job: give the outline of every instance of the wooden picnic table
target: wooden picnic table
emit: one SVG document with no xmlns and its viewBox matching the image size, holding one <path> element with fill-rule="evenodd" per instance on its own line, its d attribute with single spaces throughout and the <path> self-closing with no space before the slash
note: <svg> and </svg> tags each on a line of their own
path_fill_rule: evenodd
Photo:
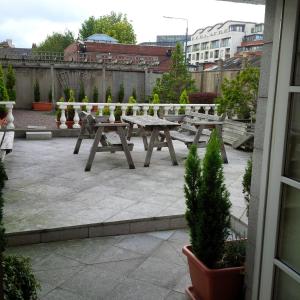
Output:
<svg viewBox="0 0 300 300">
<path fill-rule="evenodd" d="M 130 140 L 133 131 L 133 127 L 136 123 L 139 129 L 139 134 L 143 137 L 144 148 L 147 152 L 144 164 L 144 167 L 149 167 L 151 158 L 153 151 L 154 146 L 158 148 L 164 147 L 168 147 L 173 166 L 174 165 L 178 165 L 175 152 L 170 134 L 170 130 L 180 126 L 178 123 L 171 122 L 160 118 L 146 115 L 148 116 L 123 116 L 122 121 L 129 123 L 129 128 L 128 132 L 127 139 Z M 160 130 L 164 132 L 166 139 L 166 143 L 158 140 Z M 150 140 L 148 144 L 147 136 L 147 132 L 151 132 Z"/>
</svg>

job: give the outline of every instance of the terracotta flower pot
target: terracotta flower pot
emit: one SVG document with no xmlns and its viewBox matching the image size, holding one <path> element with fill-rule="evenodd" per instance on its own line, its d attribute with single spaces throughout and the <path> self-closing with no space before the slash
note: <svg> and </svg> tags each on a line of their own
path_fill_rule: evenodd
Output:
<svg viewBox="0 0 300 300">
<path fill-rule="evenodd" d="M 52 103 L 48 102 L 32 102 L 32 109 L 35 111 L 51 111 L 53 107 Z"/>
<path fill-rule="evenodd" d="M 243 292 L 244 270 L 245 270 L 244 266 L 240 267 L 227 268 L 221 269 L 209 269 L 195 256 L 191 250 L 191 246 L 185 246 L 182 251 L 187 256 L 192 284 L 192 286 L 186 288 L 186 293 L 191 299 L 196 300 L 238 300 L 242 299 Z"/>
</svg>

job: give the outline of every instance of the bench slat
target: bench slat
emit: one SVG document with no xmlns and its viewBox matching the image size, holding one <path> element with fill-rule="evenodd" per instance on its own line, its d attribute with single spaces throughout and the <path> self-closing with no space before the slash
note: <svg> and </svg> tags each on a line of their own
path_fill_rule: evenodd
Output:
<svg viewBox="0 0 300 300">
<path fill-rule="evenodd" d="M 1 146 L 1 150 L 5 150 L 7 153 L 12 151 L 13 148 L 14 136 L 15 133 L 12 131 L 6 131 Z"/>
<path fill-rule="evenodd" d="M 0 145 L 1 145 L 3 140 L 4 134 L 4 132 L 0 132 Z"/>
</svg>

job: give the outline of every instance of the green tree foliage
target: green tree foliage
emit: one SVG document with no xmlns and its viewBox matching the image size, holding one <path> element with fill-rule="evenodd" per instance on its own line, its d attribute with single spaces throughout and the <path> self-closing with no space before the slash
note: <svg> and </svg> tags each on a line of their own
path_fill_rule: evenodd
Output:
<svg viewBox="0 0 300 300">
<path fill-rule="evenodd" d="M 39 102 L 40 100 L 40 89 L 38 80 L 36 78 L 33 89 L 34 91 L 34 100 L 35 102 Z"/>
<path fill-rule="evenodd" d="M 186 217 L 190 230 L 190 235 L 193 252 L 208 268 L 216 268 L 224 253 L 225 246 L 225 242 L 229 234 L 230 222 L 230 214 L 229 210 L 231 205 L 229 199 L 229 194 L 224 183 L 223 166 L 223 162 L 220 150 L 220 143 L 215 129 L 211 135 L 202 164 L 199 159 L 196 146 L 192 144 L 186 164 L 185 183 L 184 189 L 186 200 L 187 209 L 186 213 Z"/>
<path fill-rule="evenodd" d="M 158 94 L 156 93 L 154 93 L 152 97 L 152 102 L 150 103 L 155 104 L 160 104 L 160 100 Z M 152 117 L 154 115 L 154 111 L 153 107 L 150 107 L 149 112 L 149 113 Z"/>
<path fill-rule="evenodd" d="M 246 165 L 245 171 L 242 182 L 243 190 L 244 197 L 247 203 L 247 215 L 248 217 L 249 204 L 251 195 L 250 192 L 251 186 L 252 168 L 252 158 L 250 158 L 247 162 L 247 167 Z"/>
<path fill-rule="evenodd" d="M 131 104 L 135 104 L 137 102 L 135 98 L 132 96 L 130 96 L 128 100 L 128 103 Z M 132 115 L 133 113 L 132 107 L 130 106 L 128 106 L 126 112 L 127 115 Z"/>
<path fill-rule="evenodd" d="M 73 121 L 75 113 L 74 109 L 72 105 L 68 105 L 67 108 L 66 115 L 67 121 Z M 69 91 L 69 98 L 67 102 L 71 102 L 69 103 L 75 102 L 75 97 L 74 92 L 71 88 Z"/>
<path fill-rule="evenodd" d="M 178 103 L 181 92 L 185 89 L 188 94 L 195 91 L 194 81 L 192 80 L 190 72 L 187 70 L 184 59 L 184 55 L 180 43 L 177 43 L 175 51 L 172 52 L 171 60 L 171 64 L 170 71 L 166 73 L 164 73 L 160 79 L 157 79 L 156 84 L 153 90 L 153 93 L 157 93 L 163 103 Z"/>
<path fill-rule="evenodd" d="M 6 87 L 8 95 L 10 101 L 15 101 L 16 99 L 16 92 L 15 88 L 16 80 L 15 73 L 13 68 L 11 64 L 10 66 L 9 64 L 6 76 Z"/>
<path fill-rule="evenodd" d="M 119 43 L 128 44 L 136 44 L 136 36 L 133 27 L 127 19 L 126 14 L 111 12 L 112 13 L 96 18 L 94 16 L 90 17 L 82 23 L 81 29 L 79 31 L 81 38 L 84 39 L 95 33 L 106 34 L 118 40 Z"/>
<path fill-rule="evenodd" d="M 95 86 L 93 89 L 93 94 L 92 98 L 94 103 L 98 102 L 99 92 L 98 93 L 98 88 Z"/>
<path fill-rule="evenodd" d="M 4 75 L 1 63 L 0 65 L 0 101 L 9 101 L 9 95 L 8 95 L 6 87 L 4 81 Z"/>
<path fill-rule="evenodd" d="M 189 101 L 186 89 L 184 89 L 181 94 L 180 97 L 179 103 L 182 104 L 189 104 Z M 179 113 L 182 114 L 186 113 L 185 112 L 185 106 L 181 106 L 183 107 L 180 107 Z"/>
<path fill-rule="evenodd" d="M 68 87 L 67 86 L 64 90 L 64 97 L 67 101 L 70 97 L 70 88 Z"/>
<path fill-rule="evenodd" d="M 136 90 L 137 89 L 133 88 L 132 92 L 132 96 L 136 101 L 137 99 L 137 95 Z"/>
<path fill-rule="evenodd" d="M 111 88 L 109 85 L 106 90 L 105 97 L 105 101 L 108 102 L 108 98 L 111 98 L 112 101 L 112 93 Z"/>
<path fill-rule="evenodd" d="M 125 93 L 124 85 L 125 84 L 121 83 L 119 88 L 118 95 L 118 102 L 122 103 L 124 99 Z"/>
<path fill-rule="evenodd" d="M 37 48 L 36 47 L 34 51 L 56 52 L 63 52 L 65 48 L 75 41 L 74 35 L 71 31 L 67 30 L 62 34 L 57 32 L 53 32 L 52 35 L 48 35 L 44 41 L 39 44 Z"/>
<path fill-rule="evenodd" d="M 107 115 L 106 116 L 110 115 L 109 104 L 112 103 L 112 99 L 110 94 L 108 94 L 108 98 L 107 96 L 106 100 L 107 98 L 106 103 L 108 103 L 108 105 L 106 105 L 103 109 L 103 115 Z"/>
<path fill-rule="evenodd" d="M 240 72 L 235 78 L 231 80 L 225 79 L 221 87 L 221 97 L 216 98 L 216 102 L 218 105 L 218 114 L 220 115 L 226 113 L 228 116 L 230 118 L 235 115 L 242 119 L 248 119 L 256 113 L 257 100 L 258 94 L 259 80 L 260 72 L 258 68 L 248 66 L 248 67 Z"/>
<path fill-rule="evenodd" d="M 78 96 L 78 102 L 82 102 L 85 97 L 85 90 L 84 85 L 82 81 L 80 81 L 80 84 Z"/>
</svg>

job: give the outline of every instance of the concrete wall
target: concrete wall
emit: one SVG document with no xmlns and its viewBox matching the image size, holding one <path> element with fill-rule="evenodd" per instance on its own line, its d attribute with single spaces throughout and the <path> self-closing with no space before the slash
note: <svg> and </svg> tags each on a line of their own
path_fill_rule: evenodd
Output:
<svg viewBox="0 0 300 300">
<path fill-rule="evenodd" d="M 268 43 L 264 45 L 264 53 L 261 62 L 261 72 L 260 79 L 259 96 L 256 116 L 255 137 L 254 141 L 253 164 L 251 192 L 251 198 L 248 223 L 248 242 L 246 266 L 246 282 L 247 288 L 246 299 L 250 300 L 252 295 L 251 284 L 252 286 L 253 278 L 254 258 L 256 249 L 255 244 L 256 246 L 257 221 L 259 201 L 259 196 L 261 181 L 261 172 L 264 136 L 265 128 L 266 110 L 267 106 L 269 82 L 273 40 L 273 31 L 275 19 L 275 14 L 276 0 L 266 0 L 265 29 L 264 35 L 265 39 Z"/>
<path fill-rule="evenodd" d="M 54 95 L 53 102 L 58 101 L 60 97 L 64 95 L 63 90 L 67 86 L 78 92 L 80 80 L 82 80 L 84 84 L 86 94 L 92 102 L 93 87 L 98 87 L 99 97 L 98 102 L 104 102 L 106 88 L 110 85 L 113 96 L 113 101 L 116 102 L 120 84 L 124 83 L 125 93 L 124 102 L 127 102 L 132 93 L 133 88 L 136 89 L 138 101 L 143 102 L 150 95 L 155 84 L 156 78 L 161 77 L 161 74 L 154 73 L 141 70 L 121 70 L 103 69 L 96 65 L 84 67 L 71 64 L 59 64 L 53 65 L 53 72 L 51 72 L 51 65 L 47 63 L 42 64 L 36 63 L 12 63 L 16 73 L 16 92 L 17 96 L 16 103 L 16 108 L 30 109 L 33 101 L 33 86 L 36 79 L 39 81 L 41 97 L 41 101 L 48 101 L 48 94 L 53 82 L 54 90 Z M 6 72 L 7 63 L 2 63 L 3 68 Z"/>
</svg>

